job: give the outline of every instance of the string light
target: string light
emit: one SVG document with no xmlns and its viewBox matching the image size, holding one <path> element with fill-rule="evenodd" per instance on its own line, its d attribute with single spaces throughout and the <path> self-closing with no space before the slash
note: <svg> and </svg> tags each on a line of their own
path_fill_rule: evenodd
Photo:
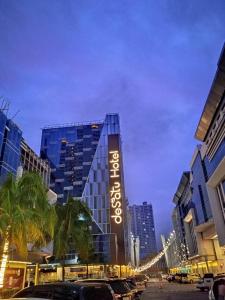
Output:
<svg viewBox="0 0 225 300">
<path fill-rule="evenodd" d="M 150 268 L 158 262 L 165 254 L 168 249 L 174 241 L 175 235 L 175 231 L 171 232 L 169 239 L 166 242 L 166 244 L 163 250 L 160 252 L 152 259 L 145 264 L 135 269 L 136 272 L 142 272 Z"/>
</svg>

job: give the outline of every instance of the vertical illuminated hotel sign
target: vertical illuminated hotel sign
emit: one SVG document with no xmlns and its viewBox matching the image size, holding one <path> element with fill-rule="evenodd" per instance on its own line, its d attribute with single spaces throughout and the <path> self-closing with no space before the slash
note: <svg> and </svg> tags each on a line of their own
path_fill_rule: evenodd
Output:
<svg viewBox="0 0 225 300">
<path fill-rule="evenodd" d="M 121 175 L 122 173 L 122 159 L 120 149 L 120 142 L 118 134 L 108 135 L 108 152 L 109 174 L 109 184 L 110 206 L 110 213 L 111 233 L 115 233 L 117 236 L 117 241 L 118 263 L 124 263 L 125 259 L 125 255 L 124 232 L 124 208 L 123 197 L 124 193 L 123 188 L 123 180 Z"/>
</svg>

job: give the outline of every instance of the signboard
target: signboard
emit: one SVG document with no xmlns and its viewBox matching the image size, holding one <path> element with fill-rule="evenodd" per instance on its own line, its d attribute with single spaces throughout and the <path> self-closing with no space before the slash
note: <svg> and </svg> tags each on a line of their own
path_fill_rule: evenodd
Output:
<svg viewBox="0 0 225 300">
<path fill-rule="evenodd" d="M 118 134 L 108 135 L 108 153 L 109 175 L 109 184 L 110 206 L 110 215 L 111 233 L 116 235 L 117 244 L 114 248 L 114 251 L 117 251 L 118 255 L 117 255 L 117 262 L 115 263 L 121 264 L 125 263 L 125 252 L 124 229 L 124 196 L 122 172 L 122 160 L 120 148 L 120 139 Z"/>
<path fill-rule="evenodd" d="M 23 287 L 24 273 L 24 268 L 10 268 L 10 267 L 6 269 L 6 271 L 4 281 L 4 288 L 16 288 L 20 289 Z"/>
</svg>

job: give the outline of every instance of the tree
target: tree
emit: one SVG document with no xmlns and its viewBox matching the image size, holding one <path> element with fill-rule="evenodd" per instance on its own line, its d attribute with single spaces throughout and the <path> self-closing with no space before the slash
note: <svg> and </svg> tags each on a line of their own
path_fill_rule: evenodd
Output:
<svg viewBox="0 0 225 300">
<path fill-rule="evenodd" d="M 9 254 L 9 250 L 16 250 L 22 259 L 26 259 L 28 254 L 27 244 L 32 244 L 33 248 L 37 246 L 39 247 L 44 245 L 52 239 L 54 235 L 54 229 L 56 221 L 56 217 L 55 208 L 49 204 L 47 197 L 47 189 L 43 183 L 42 179 L 38 174 L 26 172 L 22 177 L 16 179 L 10 174 L 0 189 L 0 237 L 3 247 L 3 251 L 2 262 L 0 268 L 0 288 L 3 288 L 4 275 L 6 266 L 6 262 Z"/>
<path fill-rule="evenodd" d="M 89 275 L 88 270 L 89 263 L 97 260 L 97 257 L 94 252 L 93 243 L 93 239 L 88 225 L 87 223 L 86 228 L 84 227 L 81 233 L 81 240 L 78 246 L 79 256 L 79 261 L 82 263 L 86 264 L 86 277 L 87 279 Z"/>
<path fill-rule="evenodd" d="M 56 204 L 56 209 L 58 220 L 55 230 L 54 247 L 54 251 L 56 258 L 61 259 L 61 263 L 63 268 L 62 277 L 64 281 L 64 275 L 65 255 L 69 253 L 70 250 L 75 248 L 78 253 L 80 258 L 85 258 L 92 247 L 90 227 L 92 223 L 91 212 L 85 203 L 77 199 L 75 201 L 71 196 L 65 205 Z"/>
</svg>

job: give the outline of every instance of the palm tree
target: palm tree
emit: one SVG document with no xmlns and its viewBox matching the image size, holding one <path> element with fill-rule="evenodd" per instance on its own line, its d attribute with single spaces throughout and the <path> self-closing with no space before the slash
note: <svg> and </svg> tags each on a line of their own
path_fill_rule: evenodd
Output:
<svg viewBox="0 0 225 300">
<path fill-rule="evenodd" d="M 3 287 L 4 276 L 6 264 L 10 249 L 16 250 L 22 259 L 26 259 L 28 254 L 27 245 L 32 243 L 33 247 L 44 245 L 53 238 L 56 218 L 55 208 L 48 203 L 47 194 L 47 190 L 43 183 L 42 179 L 38 174 L 26 172 L 21 177 L 16 179 L 10 174 L 0 189 L 0 239 L 3 245 L 3 251 L 2 262 L 0 268 L 0 288 Z"/>
<path fill-rule="evenodd" d="M 56 209 L 58 220 L 55 230 L 54 247 L 55 256 L 61 260 L 62 268 L 62 280 L 64 280 L 64 274 L 65 256 L 70 250 L 75 248 L 77 252 L 84 256 L 85 251 L 91 248 L 91 238 L 90 227 L 92 223 L 91 212 L 85 203 L 77 199 L 75 201 L 71 196 L 65 205 L 56 204 Z"/>
<path fill-rule="evenodd" d="M 89 275 L 88 270 L 89 263 L 92 262 L 96 261 L 97 258 L 94 252 L 93 243 L 93 239 L 90 231 L 88 226 L 87 225 L 85 229 L 84 227 L 81 234 L 82 236 L 81 241 L 78 246 L 79 257 L 79 261 L 82 263 L 86 264 L 86 277 L 87 279 Z"/>
</svg>

